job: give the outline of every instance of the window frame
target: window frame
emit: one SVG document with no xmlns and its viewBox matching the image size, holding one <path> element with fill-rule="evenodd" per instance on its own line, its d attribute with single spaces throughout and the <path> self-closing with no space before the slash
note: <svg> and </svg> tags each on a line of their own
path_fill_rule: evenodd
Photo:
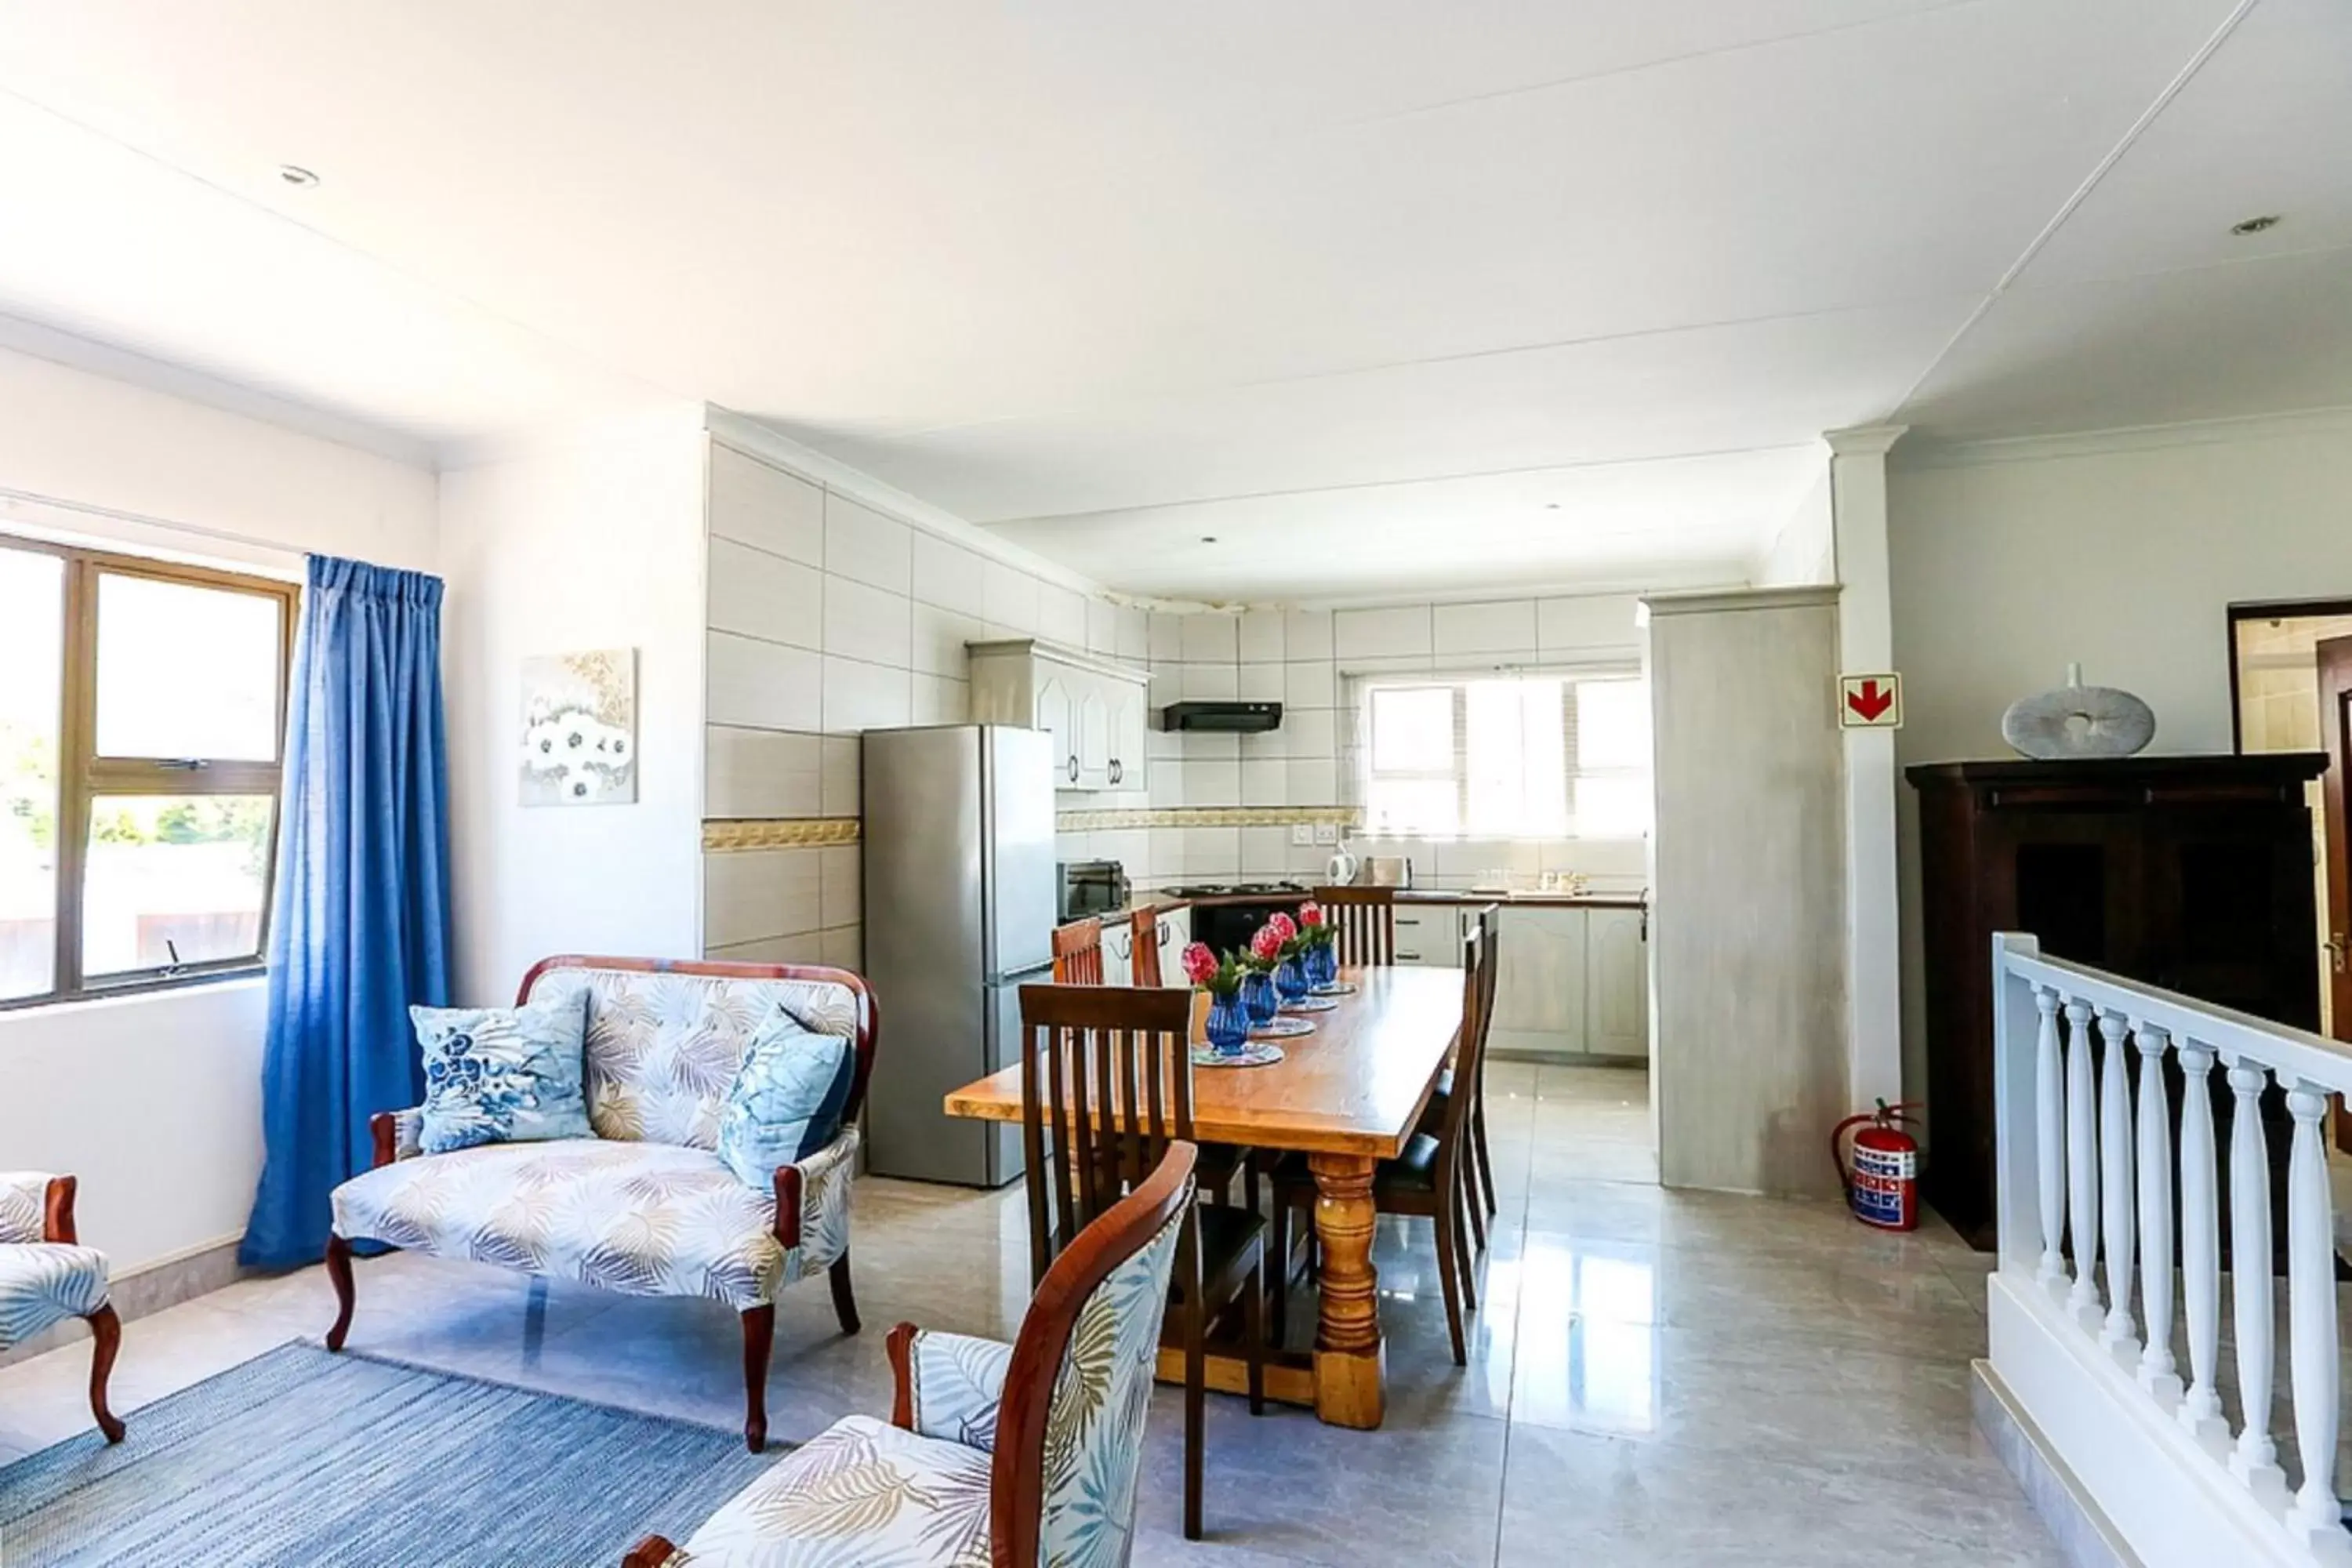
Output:
<svg viewBox="0 0 2352 1568">
<path fill-rule="evenodd" d="M 1404 837 L 1444 842 L 1468 842 L 1529 837 L 1522 834 L 1483 830 L 1471 820 L 1471 789 L 1467 763 L 1468 687 L 1479 681 L 1560 681 L 1563 710 L 1573 709 L 1576 686 L 1585 682 L 1622 681 L 1646 687 L 1649 673 L 1638 663 L 1613 663 L 1345 675 L 1357 738 L 1346 784 L 1366 815 L 1362 831 L 1369 836 Z M 1453 695 L 1454 754 L 1446 769 L 1376 769 L 1375 703 L 1378 693 L 1402 689 L 1449 689 Z M 1370 814 L 1374 784 L 1383 780 L 1454 783 L 1456 792 L 1455 828 L 1450 834 L 1371 824 Z M 1575 804 L 1579 784 L 1585 778 L 1622 780 L 1653 778 L 1652 767 L 1580 767 L 1573 747 L 1575 720 L 1567 719 L 1569 750 L 1562 759 L 1569 839 L 1603 837 L 1585 833 Z M 1654 824 L 1637 837 L 1647 838 Z"/>
<path fill-rule="evenodd" d="M 264 971 L 272 919 L 293 648 L 301 585 L 294 581 L 128 554 L 0 531 L 0 548 L 61 559 L 62 627 L 55 849 L 55 949 L 49 990 L 0 1000 L 0 1012 L 171 989 Z M 270 761 L 100 756 L 96 750 L 100 582 L 108 575 L 136 577 L 181 585 L 242 593 L 277 601 L 278 637 L 275 719 L 276 754 Z M 93 805 L 109 797 L 267 795 L 271 803 L 255 952 L 246 955 L 112 973 L 93 980 L 83 972 L 84 884 Z"/>
</svg>

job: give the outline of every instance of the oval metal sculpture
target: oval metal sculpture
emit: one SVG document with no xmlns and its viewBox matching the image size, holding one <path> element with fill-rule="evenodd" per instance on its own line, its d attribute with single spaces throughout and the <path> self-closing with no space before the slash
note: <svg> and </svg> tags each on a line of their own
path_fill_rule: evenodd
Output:
<svg viewBox="0 0 2352 1568">
<path fill-rule="evenodd" d="M 2072 663 L 2065 686 L 2019 700 L 2005 711 L 2000 724 L 2004 741 L 2021 754 L 2038 761 L 2130 756 L 2147 747 L 2155 733 L 2156 719 L 2148 705 L 2134 694 L 2118 689 L 2082 685 L 2080 664 Z"/>
</svg>

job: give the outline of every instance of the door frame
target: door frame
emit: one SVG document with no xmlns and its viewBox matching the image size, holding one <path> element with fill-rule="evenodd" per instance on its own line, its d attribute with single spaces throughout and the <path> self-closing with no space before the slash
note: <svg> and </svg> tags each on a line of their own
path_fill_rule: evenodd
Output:
<svg viewBox="0 0 2352 1568">
<path fill-rule="evenodd" d="M 2352 616 L 2352 597 L 2336 597 L 2235 602 L 2225 605 L 2224 652 L 2230 687 L 2232 753 L 2243 755 L 2242 697 L 2236 628 L 2241 621 L 2328 616 Z"/>
</svg>

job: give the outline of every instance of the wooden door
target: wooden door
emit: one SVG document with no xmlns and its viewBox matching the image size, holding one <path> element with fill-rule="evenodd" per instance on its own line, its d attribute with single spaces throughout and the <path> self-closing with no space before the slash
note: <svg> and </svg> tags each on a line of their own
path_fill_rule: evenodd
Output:
<svg viewBox="0 0 2352 1568">
<path fill-rule="evenodd" d="M 2330 1000 L 2330 1032 L 2338 1039 L 2352 1040 L 2352 957 L 2347 954 L 2352 940 L 2352 844 L 2347 844 L 2347 766 L 2352 755 L 2352 637 L 2322 639 L 2315 646 L 2322 742 L 2330 765 L 2321 776 L 2326 858 L 2325 924 L 2326 960 L 2323 979 Z M 2352 1152 L 2352 1118 L 2339 1100 L 2336 1121 L 2337 1147 Z"/>
</svg>

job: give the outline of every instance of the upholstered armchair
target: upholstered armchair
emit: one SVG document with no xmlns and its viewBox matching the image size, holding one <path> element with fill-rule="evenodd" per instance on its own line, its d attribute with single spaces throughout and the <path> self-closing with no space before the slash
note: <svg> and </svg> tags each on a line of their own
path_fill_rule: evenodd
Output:
<svg viewBox="0 0 2352 1568">
<path fill-rule="evenodd" d="M 340 1304 L 326 1346 L 341 1349 L 354 1311 L 352 1242 L 363 1241 L 583 1282 L 627 1294 L 701 1297 L 723 1302 L 742 1318 L 748 1447 L 761 1451 L 766 1436 L 765 1390 L 778 1294 L 794 1281 L 825 1271 L 843 1332 L 859 1331 L 849 1269 L 850 1194 L 859 1139 L 857 1119 L 871 1070 L 879 1017 L 872 994 L 859 976 L 834 968 L 562 956 L 541 961 L 523 980 L 518 1005 L 583 987 L 588 993 L 583 1071 L 593 1137 L 483 1145 L 428 1155 L 420 1147 L 421 1110 L 382 1113 L 372 1121 L 375 1167 L 336 1188 L 326 1265 Z M 807 1029 L 852 1040 L 856 1069 L 838 1138 L 798 1163 L 776 1167 L 770 1185 L 751 1187 L 716 1153 L 720 1114 L 730 1085 L 760 1023 L 781 1006 Z"/>
<path fill-rule="evenodd" d="M 50 1326 L 75 1317 L 89 1322 L 94 1340 L 89 1394 L 94 1419 L 110 1445 L 122 1440 L 125 1426 L 107 1407 L 107 1386 L 120 1342 L 121 1324 L 109 1299 L 109 1268 L 104 1253 L 78 1245 L 74 1215 L 75 1177 L 40 1173 L 0 1173 L 0 1352 L 25 1343 Z"/>
<path fill-rule="evenodd" d="M 849 1416 L 782 1460 L 733 1499 L 679 1547 L 656 1535 L 642 1541 L 625 1560 L 625 1568 L 972 1568 L 1052 1563 L 1060 1568 L 1117 1568 L 1130 1554 L 1142 1440 L 1164 1311 L 1182 1226 L 1192 1221 L 1194 1146 L 1177 1142 L 1148 1181 L 1085 1229 L 1057 1258 L 1036 1292 L 1013 1345 L 898 1325 L 888 1341 L 897 1389 L 891 1424 Z"/>
</svg>

